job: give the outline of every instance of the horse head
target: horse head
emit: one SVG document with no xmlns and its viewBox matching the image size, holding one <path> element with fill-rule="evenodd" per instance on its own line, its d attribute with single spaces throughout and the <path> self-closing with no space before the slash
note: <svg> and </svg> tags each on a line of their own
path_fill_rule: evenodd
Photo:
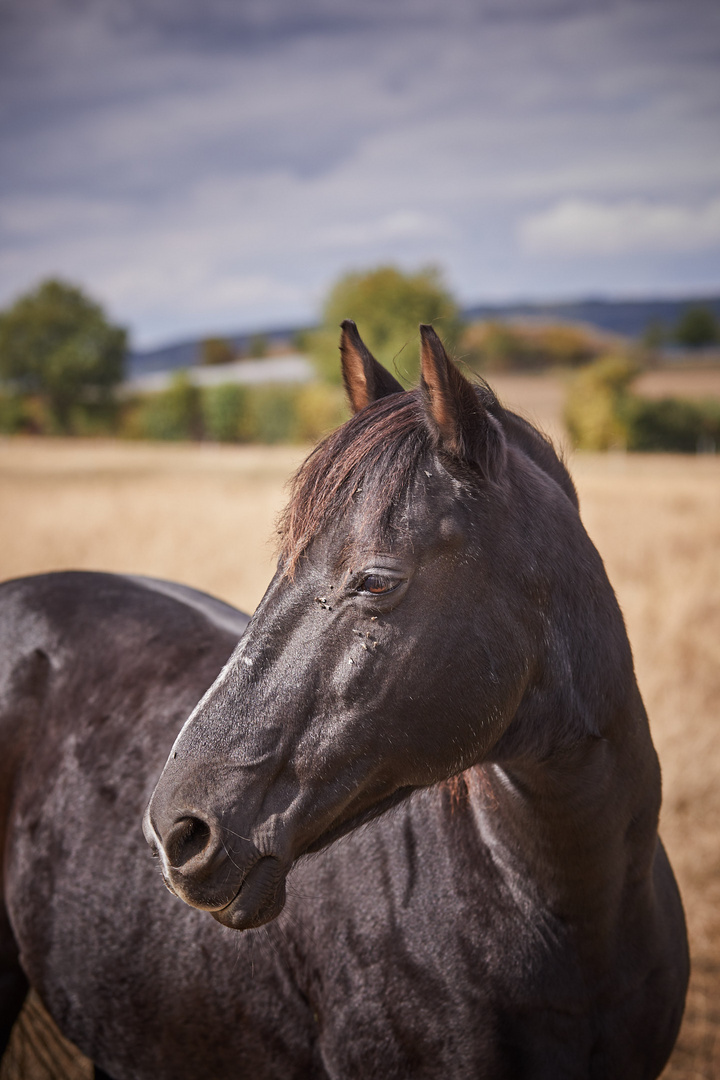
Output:
<svg viewBox="0 0 720 1080">
<path fill-rule="evenodd" d="M 534 696 L 541 692 L 549 655 L 563 631 L 551 610 L 568 569 L 566 536 L 584 535 L 562 466 L 538 435 L 501 409 L 488 387 L 472 385 L 451 362 L 431 326 L 421 326 L 422 382 L 407 393 L 369 353 L 352 322 L 342 328 L 341 350 L 344 380 L 354 415 L 315 449 L 296 475 L 290 501 L 281 523 L 281 550 L 276 574 L 229 662 L 189 718 L 175 742 L 146 813 L 144 832 L 161 860 L 166 884 L 187 903 L 208 910 L 220 923 L 240 929 L 264 924 L 283 909 L 286 876 L 294 862 L 387 810 L 416 790 L 454 776 L 511 744 L 521 754 Z M 542 464 L 543 454 L 552 458 L 555 477 Z"/>
</svg>

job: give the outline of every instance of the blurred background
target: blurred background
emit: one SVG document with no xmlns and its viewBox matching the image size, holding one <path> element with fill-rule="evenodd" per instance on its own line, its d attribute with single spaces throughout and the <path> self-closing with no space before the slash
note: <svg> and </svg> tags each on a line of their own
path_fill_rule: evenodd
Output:
<svg viewBox="0 0 720 1080">
<path fill-rule="evenodd" d="M 141 0 L 0 0 L 0 578 L 70 567 L 146 573 L 185 581 L 252 610 L 273 570 L 273 530 L 288 477 L 314 441 L 346 417 L 338 366 L 338 322 L 354 317 L 366 341 L 407 386 L 417 377 L 418 321 L 432 321 L 467 374 L 488 379 L 502 400 L 541 426 L 565 453 L 580 491 L 583 520 L 605 560 L 625 614 L 666 782 L 662 829 L 684 894 L 694 966 L 685 1024 L 666 1076 L 709 1080 L 720 1075 L 720 559 L 720 7 L 712 0 Z M 0 1076 L 81 1076 L 87 1068 L 30 1007 Z M 42 1040 L 52 1042 L 55 1063 L 43 1065 Z"/>
</svg>

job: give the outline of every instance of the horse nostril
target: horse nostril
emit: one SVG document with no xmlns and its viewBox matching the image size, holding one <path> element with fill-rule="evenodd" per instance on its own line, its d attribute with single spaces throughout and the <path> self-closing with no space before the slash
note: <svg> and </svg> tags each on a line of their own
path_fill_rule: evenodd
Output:
<svg viewBox="0 0 720 1080">
<path fill-rule="evenodd" d="M 177 869 L 182 866 L 205 849 L 211 838 L 211 830 L 209 825 L 200 818 L 188 816 L 175 823 L 168 836 L 165 843 L 165 849 L 170 865 Z"/>
</svg>

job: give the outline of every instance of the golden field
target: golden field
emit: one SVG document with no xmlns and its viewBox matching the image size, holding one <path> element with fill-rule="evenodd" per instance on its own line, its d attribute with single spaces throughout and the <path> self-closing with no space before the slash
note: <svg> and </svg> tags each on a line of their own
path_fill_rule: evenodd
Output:
<svg viewBox="0 0 720 1080">
<path fill-rule="evenodd" d="M 624 611 L 664 773 L 662 830 L 683 894 L 690 929 L 693 975 L 684 1026 L 666 1077 L 676 1080 L 712 1080 L 720 1075 L 720 670 L 720 457 L 576 455 L 569 462 L 580 493 L 583 520 L 603 557 Z M 16 438 L 0 440 L 0 579 L 49 570 L 79 568 L 131 572 L 175 579 L 206 590 L 249 610 L 259 601 L 273 568 L 273 524 L 285 500 L 284 482 L 303 456 L 301 448 L 125 444 Z M 64 1058 L 64 1064 L 47 1069 L 21 1036 L 0 1072 L 0 1080 L 21 1077 L 89 1076 L 87 1065 Z M 557 399 L 531 379 L 529 413 L 558 435 Z M 512 400 L 513 393 L 498 385 L 499 392 Z"/>
</svg>

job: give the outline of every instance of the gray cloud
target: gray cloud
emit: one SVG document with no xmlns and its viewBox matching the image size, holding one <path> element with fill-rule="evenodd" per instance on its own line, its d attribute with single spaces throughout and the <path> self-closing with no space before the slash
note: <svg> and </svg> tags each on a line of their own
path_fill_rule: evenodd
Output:
<svg viewBox="0 0 720 1080">
<path fill-rule="evenodd" d="M 0 301 L 50 272 L 61 273 L 86 285 L 146 341 L 197 330 L 312 317 L 326 284 L 344 268 L 390 259 L 409 266 L 438 261 L 463 298 L 708 288 L 720 285 L 720 244 L 703 232 L 703 211 L 720 197 L 719 81 L 720 8 L 699 0 L 466 3 L 462 0 L 372 0 L 361 5 L 328 0 L 236 0 L 79 3 L 28 0 L 1 6 L 0 137 L 5 162 L 0 183 Z M 606 215 L 631 214 L 632 207 L 645 207 L 621 245 L 591 243 Z M 648 243 L 648 231 L 665 221 L 662 245 Z"/>
</svg>

